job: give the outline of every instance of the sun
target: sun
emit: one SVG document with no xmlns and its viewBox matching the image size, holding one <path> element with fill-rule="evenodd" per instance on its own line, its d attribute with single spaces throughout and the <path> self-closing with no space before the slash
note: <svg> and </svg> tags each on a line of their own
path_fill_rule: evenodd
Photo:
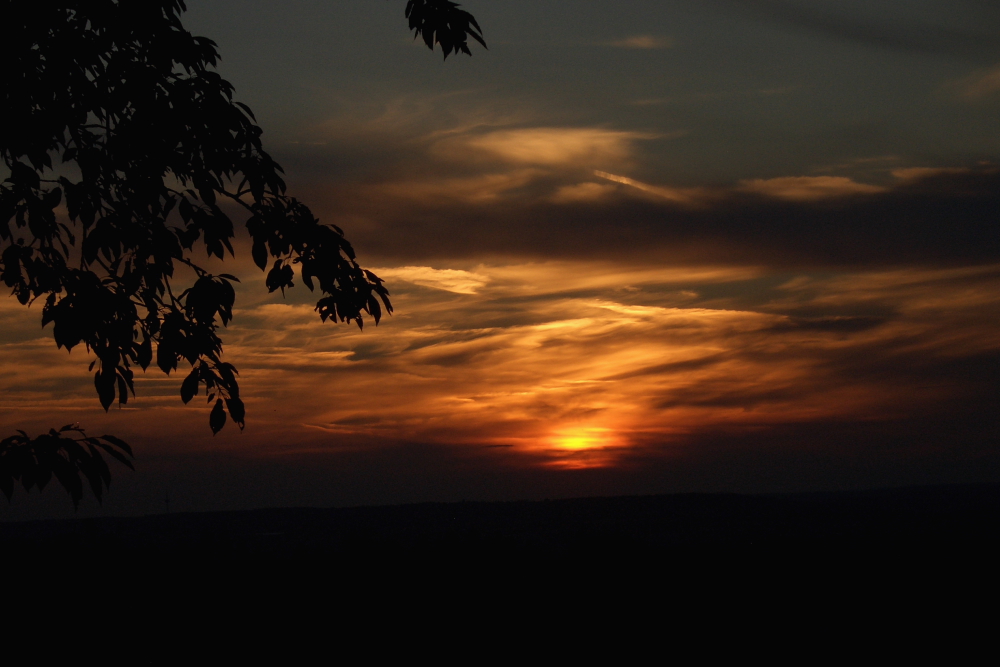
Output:
<svg viewBox="0 0 1000 667">
<path fill-rule="evenodd" d="M 556 432 L 551 439 L 556 448 L 573 451 L 580 451 L 601 448 L 609 445 L 613 439 L 612 429 L 600 427 L 575 427 Z"/>
</svg>

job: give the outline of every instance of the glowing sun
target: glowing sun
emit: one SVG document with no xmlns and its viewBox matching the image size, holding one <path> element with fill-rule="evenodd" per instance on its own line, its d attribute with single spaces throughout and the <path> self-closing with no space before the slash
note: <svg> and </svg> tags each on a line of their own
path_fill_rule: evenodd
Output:
<svg viewBox="0 0 1000 667">
<path fill-rule="evenodd" d="M 612 444 L 612 430 L 608 428 L 592 427 L 578 427 L 557 432 L 552 438 L 552 443 L 559 449 L 578 451 L 600 448 Z"/>
</svg>

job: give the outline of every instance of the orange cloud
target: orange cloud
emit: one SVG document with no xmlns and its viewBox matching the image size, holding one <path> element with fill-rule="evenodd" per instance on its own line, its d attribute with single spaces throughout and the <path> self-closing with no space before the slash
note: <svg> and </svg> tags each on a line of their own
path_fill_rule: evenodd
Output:
<svg viewBox="0 0 1000 667">
<path fill-rule="evenodd" d="M 797 201 L 807 201 L 863 194 L 873 194 L 885 191 L 883 187 L 855 182 L 848 177 L 825 176 L 813 177 L 797 176 L 766 179 L 741 180 L 737 190 L 776 198 Z"/>
<path fill-rule="evenodd" d="M 395 268 L 378 268 L 372 269 L 379 277 L 385 280 L 401 280 L 415 284 L 460 294 L 474 294 L 491 280 L 488 276 L 464 270 L 444 269 L 435 269 L 431 267 L 417 266 L 406 266 Z"/>
<path fill-rule="evenodd" d="M 176 379 L 151 371 L 138 381 L 138 400 L 105 416 L 96 403 L 84 354 L 57 352 L 49 339 L 29 338 L 4 343 L 5 372 L 0 381 L 5 400 L 0 419 L 6 429 L 51 427 L 48 421 L 78 421 L 141 436 L 154 423 L 161 437 L 172 436 L 180 448 L 235 447 L 273 457 L 331 442 L 343 446 L 373 440 L 432 442 L 453 447 L 503 446 L 531 463 L 566 468 L 610 466 L 637 447 L 682 446 L 707 430 L 753 429 L 826 420 L 886 418 L 928 409 L 963 388 L 963 373 L 947 374 L 954 360 L 988 353 L 1000 346 L 998 321 L 997 267 L 937 270 L 916 269 L 789 279 L 760 294 L 760 269 L 627 267 L 581 262 L 484 265 L 464 269 L 409 266 L 379 269 L 393 278 L 397 313 L 369 330 L 319 324 L 311 305 L 267 301 L 259 287 L 243 286 L 235 324 L 226 334 L 226 359 L 238 365 L 250 414 L 245 434 L 228 429 L 215 439 L 208 438 L 204 406 L 180 406 Z M 916 367 L 941 368 L 923 371 L 931 381 L 903 381 Z M 24 312 L 7 303 L 3 318 Z M 881 364 L 879 372 L 865 372 L 875 358 Z"/>
<path fill-rule="evenodd" d="M 617 189 L 613 186 L 598 183 L 586 182 L 577 184 L 564 186 L 560 187 L 550 198 L 551 201 L 558 204 L 571 204 L 593 202 L 603 199 L 613 194 Z"/>
<path fill-rule="evenodd" d="M 616 164 L 632 156 L 632 142 L 649 136 L 636 133 L 590 128 L 548 127 L 493 131 L 485 134 L 463 137 L 460 142 L 466 149 L 492 156 L 511 163 L 551 166 L 563 166 L 582 167 L 589 165 Z"/>
<path fill-rule="evenodd" d="M 599 177 L 613 182 L 623 184 L 671 202 L 685 204 L 693 203 L 701 199 L 705 199 L 709 191 L 704 188 L 671 188 L 651 185 L 626 177 L 602 171 L 595 171 L 594 174 Z"/>
<path fill-rule="evenodd" d="M 963 168 L 925 167 L 912 167 L 895 169 L 891 171 L 892 176 L 904 182 L 912 182 L 935 176 L 951 174 L 966 174 L 971 173 L 971 169 Z"/>
</svg>

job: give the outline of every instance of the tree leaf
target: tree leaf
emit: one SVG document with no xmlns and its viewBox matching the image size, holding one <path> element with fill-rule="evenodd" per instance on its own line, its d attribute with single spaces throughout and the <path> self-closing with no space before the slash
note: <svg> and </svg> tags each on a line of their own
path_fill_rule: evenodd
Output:
<svg viewBox="0 0 1000 667">
<path fill-rule="evenodd" d="M 119 452 L 105 444 L 98 441 L 97 446 L 106 451 L 107 453 L 127 467 L 134 470 L 133 464 Z"/>
<path fill-rule="evenodd" d="M 241 431 L 245 428 L 245 407 L 243 401 L 237 397 L 234 397 L 226 399 L 226 403 L 229 413 L 233 420 L 239 427 Z"/>
<path fill-rule="evenodd" d="M 224 408 L 222 399 L 218 399 L 210 415 L 210 426 L 214 435 L 218 433 L 224 426 L 226 421 L 226 413 Z"/>
<path fill-rule="evenodd" d="M 200 367 L 195 366 L 182 383 L 180 392 L 183 404 L 189 403 L 198 392 L 200 379 Z"/>
<path fill-rule="evenodd" d="M 136 356 L 137 362 L 142 369 L 146 370 L 151 363 L 153 354 L 151 338 L 147 335 L 140 344 L 136 347 Z"/>
<path fill-rule="evenodd" d="M 102 368 L 94 376 L 95 387 L 102 405 L 107 412 L 115 398 L 116 392 L 116 374 L 113 369 Z"/>
<path fill-rule="evenodd" d="M 100 436 L 100 439 L 104 440 L 111 443 L 115 446 L 119 448 L 127 453 L 131 456 L 134 454 L 130 446 L 124 441 L 114 436 L 108 434 Z"/>
</svg>

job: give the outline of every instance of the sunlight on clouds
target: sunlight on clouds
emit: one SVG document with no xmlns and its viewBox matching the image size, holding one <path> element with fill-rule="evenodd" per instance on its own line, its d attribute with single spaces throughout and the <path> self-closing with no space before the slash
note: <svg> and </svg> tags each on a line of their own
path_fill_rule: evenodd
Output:
<svg viewBox="0 0 1000 667">
<path fill-rule="evenodd" d="M 493 284 L 508 294 L 520 296 L 547 294 L 583 290 L 639 290 L 642 286 L 659 285 L 670 285 L 713 284 L 751 280 L 762 275 L 761 269 L 754 267 L 728 266 L 659 267 L 655 266 L 628 266 L 612 262 L 593 262 L 549 261 L 543 262 L 503 265 L 477 268 L 477 272 L 489 272 Z"/>
<path fill-rule="evenodd" d="M 464 139 L 465 147 L 492 155 L 509 162 L 550 166 L 569 166 L 578 167 L 590 164 L 619 163 L 632 155 L 632 141 L 650 137 L 638 133 L 607 130 L 595 128 L 565 128 L 553 127 L 496 131 Z"/>
<path fill-rule="evenodd" d="M 624 184 L 636 189 L 676 203 L 687 204 L 693 203 L 706 196 L 707 190 L 703 188 L 670 188 L 650 185 L 630 178 L 598 170 L 594 172 L 595 176 L 617 183 Z"/>
<path fill-rule="evenodd" d="M 885 191 L 883 187 L 867 184 L 859 183 L 847 177 L 825 176 L 813 177 L 797 176 L 766 179 L 741 180 L 738 190 L 783 199 L 798 201 L 806 201 L 862 194 L 873 194 Z"/>
<path fill-rule="evenodd" d="M 746 428 L 843 416 L 863 417 L 903 412 L 911 401 L 931 400 L 941 388 L 908 386 L 875 377 L 858 380 L 838 375 L 836 358 L 873 346 L 912 346 L 914 332 L 927 337 L 921 354 L 954 354 L 941 348 L 942 339 L 966 352 L 995 342 L 980 326 L 966 330 L 963 339 L 942 337 L 948 327 L 914 311 L 914 319 L 846 330 L 838 319 L 801 322 L 779 312 L 698 307 L 669 307 L 621 301 L 612 289 L 604 298 L 562 296 L 595 267 L 567 263 L 559 269 L 548 267 L 547 290 L 525 285 L 540 278 L 531 268 L 478 266 L 474 274 L 490 278 L 483 290 L 441 312 L 421 305 L 378 331 L 378 342 L 354 332 L 327 337 L 326 344 L 351 348 L 372 344 L 383 349 L 344 366 L 333 393 L 299 391 L 295 409 L 302 421 L 331 433 L 404 437 L 461 445 L 504 444 L 562 467 L 611 466 L 622 451 L 651 442 L 679 442 L 705 428 Z M 954 283 L 964 276 L 927 273 L 923 277 L 876 274 L 787 282 L 773 293 L 774 311 L 788 292 L 796 292 L 795 306 L 838 308 L 872 299 L 920 303 L 930 292 L 940 292 L 941 307 L 969 287 L 981 294 L 981 301 L 953 307 L 950 322 L 962 321 L 961 313 L 980 312 L 983 299 L 996 303 L 997 297 L 975 281 L 964 287 Z M 537 322 L 491 325 L 497 310 L 512 307 Z M 649 285 L 657 269 L 631 276 L 631 284 Z M 698 288 L 700 277 L 717 277 L 713 269 L 692 272 L 689 287 Z M 684 279 L 680 268 L 662 271 L 662 284 Z M 619 284 L 621 274 L 603 285 Z M 437 325 L 434 318 L 452 313 Z"/>
<path fill-rule="evenodd" d="M 381 278 L 388 281 L 393 279 L 402 280 L 418 285 L 461 294 L 475 294 L 481 288 L 489 282 L 489 277 L 468 271 L 448 269 L 438 269 L 422 266 L 406 266 L 395 268 L 376 268 L 371 270 Z"/>
<path fill-rule="evenodd" d="M 733 267 L 628 267 L 607 263 L 570 261 L 449 268 L 421 266 L 383 267 L 377 272 L 392 277 L 396 312 L 377 328 L 320 324 L 311 304 L 263 302 L 263 288 L 243 286 L 235 324 L 225 333 L 227 359 L 238 366 L 249 417 L 245 434 L 224 432 L 213 444 L 257 448 L 262 457 L 301 448 L 360 446 L 367 441 L 427 442 L 456 447 L 499 446 L 538 465 L 560 468 L 613 466 L 630 452 L 683 446 L 704 431 L 754 429 L 824 420 L 902 418 L 960 390 L 961 374 L 923 382 L 900 381 L 914 364 L 945 368 L 954 361 L 1000 348 L 1000 268 L 915 269 L 836 275 L 768 277 L 761 269 Z M 206 429 L 203 399 L 182 408 L 177 395 L 180 380 L 152 370 L 137 380 L 138 399 L 105 417 L 96 400 L 85 354 L 66 355 L 36 333 L 14 341 L 8 328 L 0 385 L 5 393 L 3 424 L 41 423 L 58 404 L 61 422 L 158 424 L 163 433 L 184 440 Z M 859 360 L 881 359 L 879 372 L 859 372 Z"/>
<path fill-rule="evenodd" d="M 605 466 L 613 463 L 615 456 L 614 450 L 622 444 L 614 429 L 597 426 L 575 426 L 558 430 L 542 443 L 542 447 L 555 454 L 549 461 L 549 466 L 567 469 L 576 469 Z"/>
<path fill-rule="evenodd" d="M 613 186 L 596 183 L 579 183 L 579 184 L 564 186 L 560 187 L 550 199 L 554 203 L 563 204 L 570 203 L 574 204 L 579 203 L 594 202 L 613 194 L 617 189 Z"/>
<path fill-rule="evenodd" d="M 780 290 L 805 295 L 809 302 L 818 306 L 835 308 L 849 305 L 882 306 L 906 314 L 908 326 L 917 326 L 919 322 L 929 322 L 939 326 L 955 327 L 957 317 L 968 317 L 982 321 L 983 315 L 1000 299 L 1000 269 L 995 266 L 975 266 L 947 269 L 900 269 L 875 273 L 838 276 L 821 279 L 799 279 L 780 286 Z M 1000 343 L 1000 334 L 974 326 L 964 333 L 988 346 L 996 342 Z M 775 304 L 780 306 L 781 300 L 775 300 Z"/>
</svg>

